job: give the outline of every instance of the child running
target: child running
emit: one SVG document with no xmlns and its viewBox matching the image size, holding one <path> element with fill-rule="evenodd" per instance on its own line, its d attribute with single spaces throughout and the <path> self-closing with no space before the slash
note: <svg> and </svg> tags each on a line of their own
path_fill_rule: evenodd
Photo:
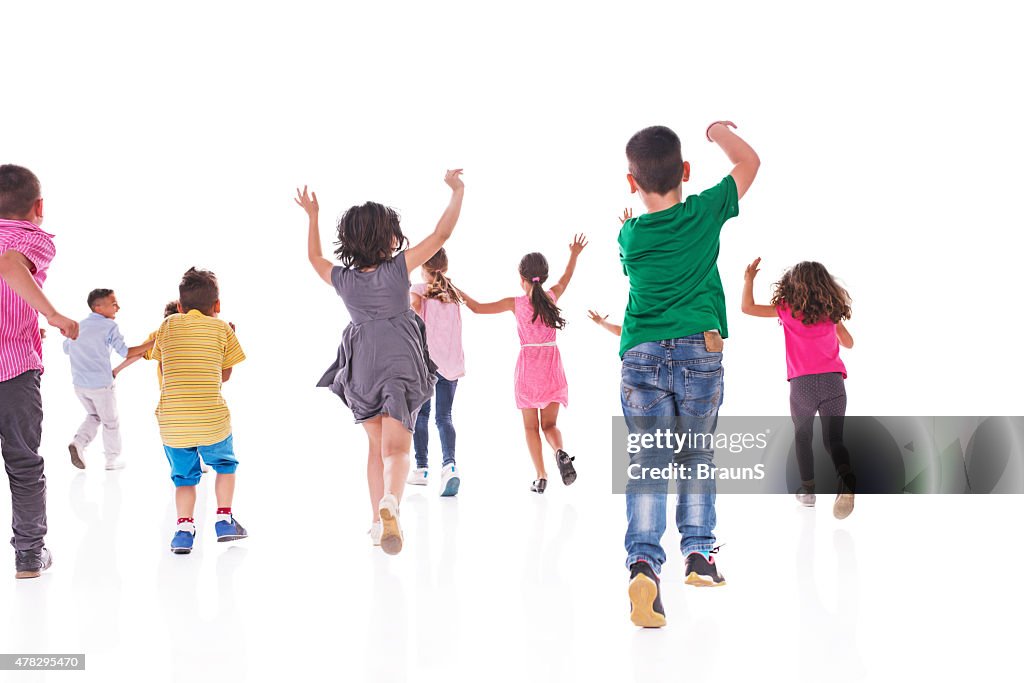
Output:
<svg viewBox="0 0 1024 683">
<path fill-rule="evenodd" d="M 575 458 L 564 451 L 561 433 L 557 426 L 559 406 L 568 406 L 567 384 L 559 350 L 556 344 L 556 330 L 564 328 L 565 322 L 556 303 L 564 293 L 574 273 L 578 257 L 587 244 L 586 237 L 579 233 L 569 246 L 570 256 L 564 272 L 558 282 L 546 292 L 542 287 L 549 274 L 548 262 L 541 253 L 529 253 L 521 259 L 518 270 L 524 295 L 481 304 L 463 292 L 463 297 L 471 311 L 480 315 L 514 311 L 521 347 L 515 371 L 515 401 L 522 413 L 527 444 L 537 476 L 531 485 L 531 491 L 541 494 L 547 489 L 547 475 L 542 452 L 541 431 L 553 451 L 563 484 L 570 485 L 576 480 L 577 474 L 572 463 Z"/>
<path fill-rule="evenodd" d="M 813 452 L 812 445 L 815 413 L 821 416 L 823 444 L 831 457 L 839 478 L 833 512 L 836 519 L 844 519 L 853 512 L 856 479 L 852 471 L 849 453 L 842 440 L 847 398 L 845 388 L 846 368 L 839 356 L 839 345 L 852 349 L 853 339 L 842 321 L 851 318 L 850 296 L 821 263 L 804 261 L 790 268 L 775 285 L 770 305 L 757 305 L 754 300 L 753 285 L 761 259 L 757 258 L 746 268 L 741 311 L 752 316 L 777 318 L 784 331 L 791 414 L 795 429 L 795 450 L 802 483 L 796 494 L 797 500 L 806 507 L 813 507 L 816 501 Z"/>
<path fill-rule="evenodd" d="M 79 323 L 79 335 L 76 340 L 64 340 L 63 349 L 70 359 L 73 383 L 76 395 L 86 410 L 86 417 L 68 447 L 72 464 L 79 469 L 85 469 L 84 453 L 102 424 L 106 465 L 105 470 L 120 470 L 126 465 L 121 458 L 121 440 L 114 382 L 115 374 L 111 368 L 111 350 L 126 358 L 136 360 L 152 349 L 153 339 L 148 339 L 141 345 L 128 347 L 114 319 L 120 309 L 115 292 L 109 289 L 94 289 L 88 294 L 87 303 L 91 311 L 90 315 Z"/>
<path fill-rule="evenodd" d="M 460 305 L 463 300 L 446 275 L 448 264 L 447 255 L 443 247 L 421 267 L 422 283 L 411 286 L 411 305 L 424 323 L 430 358 L 437 365 L 434 412 L 442 448 L 442 469 L 440 496 L 453 496 L 458 493 L 461 479 L 455 460 L 456 434 L 452 418 L 452 406 L 459 378 L 465 374 Z M 414 485 L 426 485 L 428 480 L 428 467 L 429 421 L 432 401 L 428 398 L 419 411 L 413 437 L 416 465 L 409 475 L 408 483 Z"/>
<path fill-rule="evenodd" d="M 343 265 L 337 266 L 322 256 L 318 219 L 319 207 L 316 194 L 298 190 L 295 201 L 308 215 L 308 258 L 317 275 L 338 292 L 352 319 L 344 331 L 336 360 L 317 385 L 329 388 L 352 410 L 356 422 L 362 424 L 368 438 L 367 480 L 372 511 L 371 540 L 388 554 L 400 553 L 404 540 L 399 520 L 399 506 L 409 468 L 409 449 L 419 409 L 432 395 L 436 367 L 428 356 L 425 326 L 409 305 L 409 274 L 438 252 L 454 231 L 461 209 L 464 192 L 461 169 L 447 170 L 444 181 L 452 190 L 450 201 L 431 235 L 410 248 L 395 210 L 374 202 L 348 208 L 338 221 L 335 254 Z"/>
</svg>

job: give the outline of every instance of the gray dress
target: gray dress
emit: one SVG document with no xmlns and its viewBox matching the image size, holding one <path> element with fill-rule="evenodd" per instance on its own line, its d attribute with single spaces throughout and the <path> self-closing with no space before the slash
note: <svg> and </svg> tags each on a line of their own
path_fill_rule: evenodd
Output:
<svg viewBox="0 0 1024 683">
<path fill-rule="evenodd" d="M 404 251 L 370 272 L 335 266 L 330 279 L 349 312 L 351 321 L 344 331 L 336 360 L 317 385 L 330 388 L 353 412 L 356 422 L 362 422 L 379 415 L 386 415 L 400 421 L 407 430 L 413 431 L 419 409 L 433 394 L 436 366 L 429 358 L 424 324 L 410 307 L 409 278 Z"/>
</svg>

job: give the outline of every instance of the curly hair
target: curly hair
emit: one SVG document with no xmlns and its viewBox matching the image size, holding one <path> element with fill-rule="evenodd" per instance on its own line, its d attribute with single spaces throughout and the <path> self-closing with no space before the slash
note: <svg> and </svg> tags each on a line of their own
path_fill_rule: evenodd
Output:
<svg viewBox="0 0 1024 683">
<path fill-rule="evenodd" d="M 567 322 L 561 317 L 559 308 L 543 289 L 542 285 L 548 279 L 548 262 L 542 254 L 535 252 L 526 255 L 521 259 L 518 270 L 521 277 L 533 285 L 530 295 L 530 301 L 534 312 L 531 322 L 535 322 L 539 316 L 544 324 L 555 329 L 563 329 Z"/>
<path fill-rule="evenodd" d="M 804 325 L 812 325 L 827 320 L 836 324 L 851 317 L 851 298 L 847 290 L 839 284 L 821 263 L 806 261 L 797 264 L 788 270 L 774 286 L 774 293 L 770 303 L 774 306 L 784 305 L 789 308 L 793 315 L 798 317 Z"/>
<path fill-rule="evenodd" d="M 400 250 L 408 246 L 409 242 L 401 230 L 399 213 L 392 208 L 373 202 L 367 202 L 360 206 L 352 206 L 342 214 L 337 224 L 337 237 L 335 254 L 345 267 L 359 269 L 375 267 L 392 258 Z"/>
<path fill-rule="evenodd" d="M 462 304 L 463 300 L 458 291 L 446 274 L 448 266 L 448 260 L 445 250 L 442 248 L 429 259 L 422 266 L 433 279 L 428 285 L 424 297 L 438 300 L 444 303 Z"/>
</svg>

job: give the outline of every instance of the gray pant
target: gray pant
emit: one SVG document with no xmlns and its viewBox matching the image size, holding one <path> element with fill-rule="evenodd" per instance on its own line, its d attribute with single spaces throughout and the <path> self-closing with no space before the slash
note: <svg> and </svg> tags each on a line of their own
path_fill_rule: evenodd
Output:
<svg viewBox="0 0 1024 683">
<path fill-rule="evenodd" d="M 78 448 L 80 453 L 84 452 L 85 448 L 95 437 L 100 426 L 103 426 L 103 441 L 106 458 L 108 462 L 115 460 L 121 454 L 121 439 L 119 431 L 119 421 L 114 386 L 94 389 L 90 388 L 75 387 L 76 394 L 88 414 L 75 435 L 73 442 Z"/>
<path fill-rule="evenodd" d="M 10 542 L 18 551 L 42 549 L 47 528 L 46 515 L 46 485 L 43 459 L 38 452 L 41 438 L 42 408 L 40 389 L 40 371 L 32 370 L 0 383 L 0 447 L 11 487 L 13 537 Z"/>
</svg>

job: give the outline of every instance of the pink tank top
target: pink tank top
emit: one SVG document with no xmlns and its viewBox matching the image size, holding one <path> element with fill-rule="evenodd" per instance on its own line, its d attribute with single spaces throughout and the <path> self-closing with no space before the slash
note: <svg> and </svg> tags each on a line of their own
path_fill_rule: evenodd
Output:
<svg viewBox="0 0 1024 683">
<path fill-rule="evenodd" d="M 445 379 L 454 380 L 465 375 L 461 314 L 459 305 L 425 297 L 427 286 L 424 282 L 412 286 L 411 291 L 422 297 L 420 315 L 426 328 L 427 346 L 430 357 L 438 367 L 438 371 Z"/>
<path fill-rule="evenodd" d="M 839 345 L 835 324 L 826 319 L 813 325 L 804 325 L 783 302 L 776 308 L 780 323 L 783 327 L 785 339 L 788 379 L 806 375 L 839 372 L 846 378 L 847 374 L 845 366 L 839 356 Z"/>
</svg>

